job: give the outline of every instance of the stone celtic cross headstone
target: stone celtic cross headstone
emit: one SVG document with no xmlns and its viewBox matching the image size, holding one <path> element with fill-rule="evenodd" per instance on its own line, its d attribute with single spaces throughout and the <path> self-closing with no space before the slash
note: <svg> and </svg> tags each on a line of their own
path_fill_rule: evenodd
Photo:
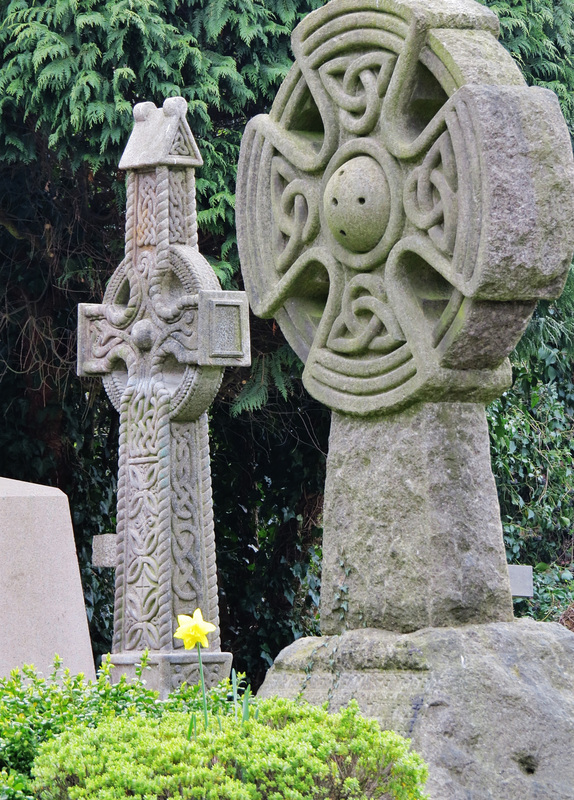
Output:
<svg viewBox="0 0 574 800">
<path fill-rule="evenodd" d="M 570 140 L 555 96 L 547 90 L 527 87 L 516 64 L 497 41 L 498 22 L 492 11 L 469 0 L 333 0 L 298 25 L 292 38 L 295 62 L 269 113 L 252 119 L 244 134 L 238 179 L 238 240 L 246 288 L 255 314 L 277 319 L 287 339 L 305 363 L 303 382 L 311 394 L 333 410 L 325 495 L 321 628 L 327 634 L 365 626 L 406 631 L 432 626 L 512 619 L 512 607 L 496 491 L 491 471 L 484 405 L 510 385 L 511 371 L 507 356 L 519 340 L 539 299 L 560 294 L 572 256 L 573 172 Z"/>
<path fill-rule="evenodd" d="M 102 377 L 109 397 L 120 414 L 116 582 L 113 651 L 114 674 L 132 674 L 143 650 L 149 648 L 152 673 L 149 683 L 164 695 L 181 683 L 197 681 L 197 655 L 182 650 L 182 642 L 173 639 L 177 615 L 201 608 L 204 618 L 217 626 L 204 657 L 207 683 L 214 683 L 230 671 L 231 654 L 220 652 L 220 645 L 207 416 L 205 412 L 219 389 L 224 366 L 250 364 L 247 302 L 244 293 L 222 291 L 212 268 L 198 250 L 194 171 L 203 163 L 186 119 L 187 102 L 182 98 L 169 98 L 159 109 L 149 102 L 134 106 L 135 126 L 119 166 L 128 171 L 125 258 L 112 276 L 102 304 L 82 304 L 79 308 L 78 374 Z"/>
<path fill-rule="evenodd" d="M 574 731 L 574 637 L 560 625 L 513 619 L 498 503 L 491 469 L 484 405 L 511 384 L 508 355 L 525 329 L 538 299 L 556 297 L 563 287 L 574 246 L 574 170 L 569 136 L 553 93 L 526 85 L 516 64 L 497 41 L 498 22 L 492 11 L 470 0 L 333 0 L 301 21 L 292 38 L 295 61 L 268 115 L 255 117 L 246 129 L 240 158 L 237 201 L 238 239 L 246 288 L 255 314 L 276 318 L 291 345 L 305 363 L 303 380 L 310 393 L 333 410 L 326 476 L 320 637 L 300 638 L 278 656 L 259 693 L 301 697 L 336 709 L 355 697 L 364 712 L 408 737 L 431 765 L 428 789 L 432 800 L 574 800 L 574 765 L 570 754 Z"/>
</svg>

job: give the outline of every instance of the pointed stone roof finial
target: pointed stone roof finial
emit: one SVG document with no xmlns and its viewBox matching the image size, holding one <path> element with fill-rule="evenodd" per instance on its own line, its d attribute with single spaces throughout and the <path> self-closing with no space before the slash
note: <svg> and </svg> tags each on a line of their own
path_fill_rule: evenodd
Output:
<svg viewBox="0 0 574 800">
<path fill-rule="evenodd" d="M 189 125 L 186 120 L 187 102 L 183 97 L 172 97 L 165 100 L 162 108 L 157 108 L 153 102 L 138 103 L 133 110 L 135 125 L 119 165 L 120 169 L 129 170 L 163 166 L 200 167 L 203 162 Z"/>
</svg>

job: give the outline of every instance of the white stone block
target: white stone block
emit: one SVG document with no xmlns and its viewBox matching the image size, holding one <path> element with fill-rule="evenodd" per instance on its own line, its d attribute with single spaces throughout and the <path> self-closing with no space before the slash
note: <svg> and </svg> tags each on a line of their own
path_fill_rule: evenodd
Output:
<svg viewBox="0 0 574 800">
<path fill-rule="evenodd" d="M 117 559 L 117 535 L 112 533 L 102 534 L 93 537 L 92 544 L 92 566 L 97 567 L 116 567 Z"/>
<path fill-rule="evenodd" d="M 46 675 L 50 672 L 56 653 L 73 674 L 83 673 L 89 678 L 95 678 L 94 665 L 67 495 L 55 488 L 0 477 L 0 676 L 6 676 L 14 667 L 31 664 Z"/>
<path fill-rule="evenodd" d="M 508 570 L 512 595 L 516 597 L 533 597 L 533 567 L 525 565 L 508 565 Z"/>
</svg>

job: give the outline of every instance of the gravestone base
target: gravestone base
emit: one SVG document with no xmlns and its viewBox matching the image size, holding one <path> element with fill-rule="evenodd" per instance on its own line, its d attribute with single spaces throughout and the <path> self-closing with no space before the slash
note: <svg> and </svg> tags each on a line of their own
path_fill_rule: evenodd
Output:
<svg viewBox="0 0 574 800">
<path fill-rule="evenodd" d="M 522 619 L 516 621 L 473 625 L 451 628 L 428 628 L 411 633 L 401 634 L 373 628 L 350 630 L 340 635 L 299 639 L 280 653 L 257 696 L 301 697 L 317 705 L 328 701 L 330 710 L 336 710 L 355 698 L 364 714 L 377 719 L 383 728 L 394 730 L 412 740 L 412 745 L 429 763 L 428 794 L 435 800 L 574 800 L 574 761 L 571 754 L 574 737 L 574 634 L 559 624 Z"/>
<path fill-rule="evenodd" d="M 197 651 L 181 651 L 168 652 L 150 652 L 147 665 L 150 668 L 143 671 L 142 678 L 146 683 L 147 688 L 158 691 L 161 699 L 165 699 L 170 693 L 180 687 L 185 682 L 191 685 L 199 683 L 200 677 Z M 233 658 L 231 653 L 206 651 L 201 653 L 206 687 L 208 689 L 214 687 L 222 680 L 229 677 Z M 114 667 L 112 671 L 112 682 L 117 683 L 122 675 L 126 675 L 129 682 L 136 678 L 136 669 L 141 662 L 142 652 L 135 652 L 113 653 L 109 656 Z"/>
</svg>

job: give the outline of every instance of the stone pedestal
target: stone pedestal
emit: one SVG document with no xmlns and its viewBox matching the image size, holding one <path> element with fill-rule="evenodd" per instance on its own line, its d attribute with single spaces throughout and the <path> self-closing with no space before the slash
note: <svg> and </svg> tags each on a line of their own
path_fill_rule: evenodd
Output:
<svg viewBox="0 0 574 800">
<path fill-rule="evenodd" d="M 57 488 L 0 478 L 0 676 L 8 675 L 13 668 L 31 664 L 45 674 L 51 673 L 55 654 L 59 655 L 73 674 L 83 673 L 87 678 L 95 679 L 94 664 L 67 496 Z"/>
<path fill-rule="evenodd" d="M 556 623 L 538 623 L 526 618 L 514 622 L 420 630 L 406 635 L 373 629 L 351 630 L 339 636 L 312 637 L 298 640 L 280 653 L 257 696 L 301 697 L 315 704 L 327 702 L 333 712 L 355 697 L 364 714 L 376 718 L 384 729 L 392 729 L 412 739 L 412 747 L 430 763 L 427 789 L 431 800 L 574 800 L 574 760 L 571 755 L 574 735 L 574 634 Z"/>
<path fill-rule="evenodd" d="M 165 699 L 171 691 L 178 689 L 185 682 L 191 685 L 199 683 L 200 677 L 197 652 L 180 650 L 163 653 L 155 651 L 149 652 L 148 669 L 144 670 L 142 677 L 148 688 L 158 691 L 161 699 Z M 203 651 L 202 658 L 206 688 L 211 688 L 230 675 L 232 662 L 232 653 Z M 112 673 L 112 682 L 117 682 L 123 673 L 132 682 L 136 676 L 136 669 L 142 657 L 142 652 L 111 653 L 111 660 L 114 666 Z"/>
<path fill-rule="evenodd" d="M 490 463 L 488 433 L 484 407 L 473 403 L 421 403 L 399 413 L 376 419 L 361 419 L 332 413 L 325 495 L 321 616 L 321 633 L 332 634 L 351 628 L 374 627 L 403 632 L 431 626 L 446 626 L 476 622 L 509 621 L 513 619 L 511 594 L 505 556 L 498 500 Z"/>
</svg>

